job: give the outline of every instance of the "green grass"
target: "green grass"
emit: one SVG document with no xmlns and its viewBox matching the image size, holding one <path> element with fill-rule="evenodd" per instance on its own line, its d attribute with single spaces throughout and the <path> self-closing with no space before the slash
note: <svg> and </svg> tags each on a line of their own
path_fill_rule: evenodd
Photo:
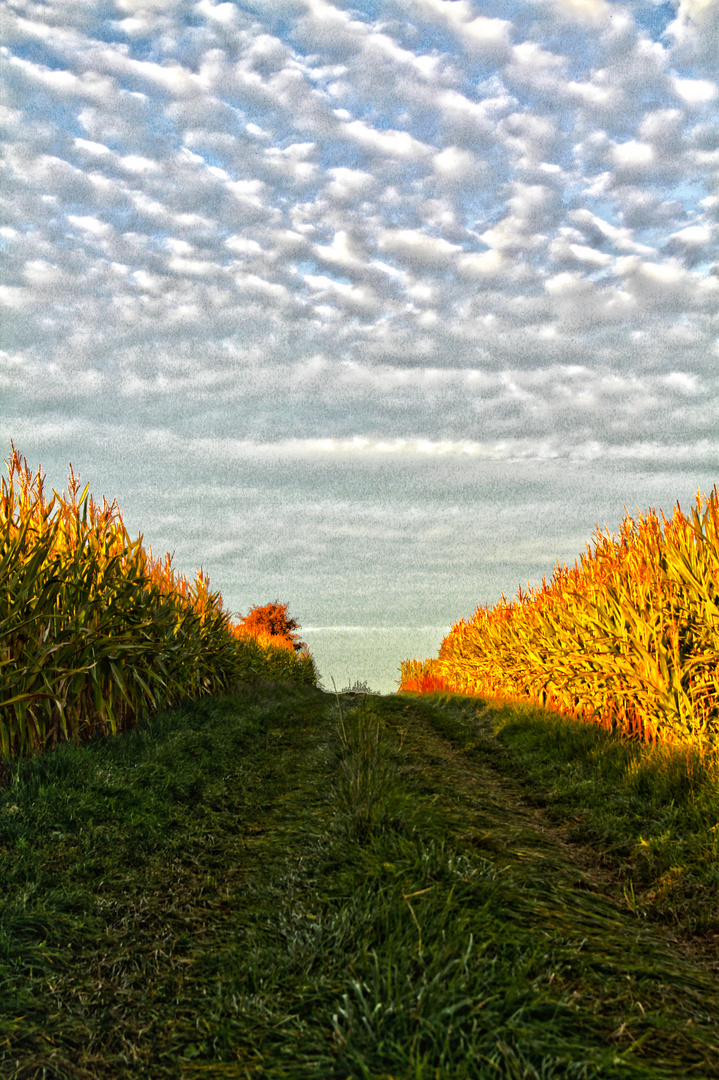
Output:
<svg viewBox="0 0 719 1080">
<path fill-rule="evenodd" d="M 430 1080 L 719 1076 L 719 993 L 715 977 L 684 954 L 668 934 L 613 899 L 565 845 L 509 792 L 502 774 L 512 755 L 504 726 L 496 736 L 474 704 L 355 694 L 336 699 L 313 688 L 265 687 L 222 698 L 204 699 L 119 736 L 22 762 L 0 794 L 0 1076 L 11 1078 L 295 1078 Z"/>
<path fill-rule="evenodd" d="M 592 849 L 592 857 L 614 877 L 627 902 L 644 916 L 675 925 L 680 931 L 697 936 L 696 946 L 706 946 L 719 962 L 719 763 L 716 754 L 701 755 L 698 750 L 649 745 L 614 735 L 594 725 L 574 721 L 527 704 L 501 704 L 475 699 L 440 695 L 431 699 L 441 707 L 433 712 L 434 726 L 470 755 L 490 756 L 495 768 L 521 782 L 526 797 L 552 821 L 562 826 L 568 840 Z"/>
</svg>

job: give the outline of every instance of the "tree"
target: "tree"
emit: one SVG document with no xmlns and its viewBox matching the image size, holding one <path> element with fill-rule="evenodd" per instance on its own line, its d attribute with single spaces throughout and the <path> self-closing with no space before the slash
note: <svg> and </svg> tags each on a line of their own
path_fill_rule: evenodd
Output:
<svg viewBox="0 0 719 1080">
<path fill-rule="evenodd" d="M 307 647 L 306 643 L 299 641 L 296 631 L 301 629 L 299 622 L 287 615 L 287 604 L 281 604 L 277 600 L 262 606 L 256 605 L 251 608 L 246 616 L 242 617 L 239 626 L 240 631 L 254 637 L 259 638 L 267 636 L 281 639 L 288 643 L 297 651 Z"/>
</svg>

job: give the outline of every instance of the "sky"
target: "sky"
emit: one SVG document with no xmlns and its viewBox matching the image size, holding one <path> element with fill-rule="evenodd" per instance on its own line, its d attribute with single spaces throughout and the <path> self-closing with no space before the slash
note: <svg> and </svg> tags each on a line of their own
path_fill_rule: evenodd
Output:
<svg viewBox="0 0 719 1080">
<path fill-rule="evenodd" d="M 302 624 L 325 684 L 363 680 L 384 692 L 395 688 L 401 658 L 434 654 L 450 624 L 579 556 L 598 524 L 615 531 L 626 510 L 690 505 L 697 488 L 710 491 L 719 469 L 719 0 L 378 0 L 355 4 L 324 0 L 0 0 L 0 446 L 11 442 L 61 490 L 69 461 L 95 494 L 117 499 L 129 528 L 188 575 L 202 564 L 232 612 L 279 598 Z"/>
</svg>

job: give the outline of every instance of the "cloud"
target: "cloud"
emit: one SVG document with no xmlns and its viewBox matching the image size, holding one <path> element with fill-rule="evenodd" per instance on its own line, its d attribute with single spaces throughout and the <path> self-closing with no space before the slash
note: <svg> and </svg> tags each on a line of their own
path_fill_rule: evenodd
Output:
<svg viewBox="0 0 719 1080">
<path fill-rule="evenodd" d="M 396 256 L 403 262 L 420 266 L 446 265 L 461 249 L 459 245 L 451 243 L 441 237 L 434 237 L 420 230 L 404 229 L 386 229 L 380 232 L 378 240 L 380 250 Z"/>
<path fill-rule="evenodd" d="M 68 214 L 67 219 L 69 223 L 92 237 L 100 238 L 108 236 L 113 232 L 111 226 L 90 215 L 84 216 L 80 216 Z"/>
<path fill-rule="evenodd" d="M 481 170 L 481 165 L 476 156 L 465 150 L 461 150 L 453 146 L 449 146 L 435 155 L 433 159 L 433 168 L 440 177 L 457 182 L 461 182 Z"/>
<path fill-rule="evenodd" d="M 392 0 L 380 17 L 324 0 L 296 0 L 246 9 L 209 0 L 193 5 L 126 3 L 118 17 L 70 0 L 8 11 L 1 66 L 7 103 L 2 112 L 2 388 L 6 399 L 40 411 L 97 394 L 113 409 L 136 411 L 146 424 L 199 424 L 270 442 L 289 437 L 449 443 L 511 440 L 525 430 L 538 440 L 647 440 L 658 424 L 688 444 L 717 419 L 710 373 L 717 356 L 717 170 L 719 166 L 716 58 L 706 43 L 715 31 L 717 5 L 683 2 L 650 33 L 647 11 L 587 0 L 521 1 L 502 19 L 465 0 Z"/>
<path fill-rule="evenodd" d="M 610 244 L 618 251 L 629 251 L 644 255 L 651 256 L 655 254 L 655 249 L 647 245 L 641 244 L 634 240 L 632 231 L 628 227 L 613 225 L 586 209 L 578 209 L 570 213 L 570 219 L 584 234 L 593 246 L 606 242 Z"/>
<path fill-rule="evenodd" d="M 467 0 L 454 0 L 448 3 L 443 0 L 416 0 L 411 6 L 433 21 L 442 24 L 454 34 L 461 47 L 471 54 L 478 53 L 486 55 L 497 61 L 505 59 L 509 56 L 512 26 L 509 21 L 495 17 L 477 16 Z"/>
<path fill-rule="evenodd" d="M 350 311 L 369 314 L 376 310 L 378 306 L 377 298 L 369 288 L 363 286 L 357 287 L 350 284 L 337 281 L 325 275 L 304 274 L 304 279 L 311 290 L 315 293 L 315 299 L 329 300 Z M 327 308 L 320 307 L 315 310 L 332 317 L 334 312 L 331 306 Z"/>
<path fill-rule="evenodd" d="M 612 14 L 612 6 L 605 0 L 552 0 L 552 5 L 555 9 L 559 17 L 571 18 L 582 24 L 594 27 L 600 26 L 607 23 Z"/>
<path fill-rule="evenodd" d="M 343 123 L 343 131 L 350 139 L 354 140 L 364 148 L 382 153 L 392 157 L 408 160 L 425 158 L 432 153 L 432 148 L 414 137 L 405 131 L 388 129 L 384 130 L 377 130 L 361 120 L 353 120 Z"/>
<path fill-rule="evenodd" d="M 669 253 L 677 253 L 684 261 L 686 265 L 693 267 L 705 262 L 713 262 L 719 255 L 719 251 L 716 239 L 717 233 L 716 226 L 709 222 L 704 222 L 687 226 L 672 234 L 667 243 L 666 248 Z"/>
<path fill-rule="evenodd" d="M 715 99 L 719 93 L 719 89 L 714 81 L 709 79 L 685 79 L 675 78 L 672 83 L 677 94 L 689 105 L 699 105 Z"/>
<path fill-rule="evenodd" d="M 674 50 L 679 60 L 685 63 L 707 61 L 716 64 L 716 36 L 719 29 L 719 6 L 715 0 L 679 0 L 676 18 L 667 28 L 666 36 L 674 41 Z"/>
<path fill-rule="evenodd" d="M 325 189 L 325 193 L 328 198 L 338 202 L 348 202 L 357 197 L 368 193 L 374 188 L 376 183 L 374 177 L 369 173 L 360 169 L 355 169 L 344 167 L 337 167 L 327 170 L 331 178 Z"/>
</svg>

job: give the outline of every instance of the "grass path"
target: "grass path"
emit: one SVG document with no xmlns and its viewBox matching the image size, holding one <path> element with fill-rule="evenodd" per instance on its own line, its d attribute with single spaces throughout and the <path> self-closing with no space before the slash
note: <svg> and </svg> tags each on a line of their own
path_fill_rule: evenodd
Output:
<svg viewBox="0 0 719 1080">
<path fill-rule="evenodd" d="M 496 767 L 497 743 L 490 730 L 451 706 L 407 697 L 342 697 L 341 716 L 335 699 L 315 690 L 271 688 L 193 704 L 121 737 L 78 748 L 69 747 L 24 764 L 0 797 L 0 1076 L 11 1078 L 290 1078 L 441 1080 L 472 1078 L 719 1077 L 719 982 L 669 934 L 639 918 L 618 900 L 609 872 L 592 866 L 592 850 L 566 841 L 564 826 L 529 804 L 522 786 Z"/>
</svg>

